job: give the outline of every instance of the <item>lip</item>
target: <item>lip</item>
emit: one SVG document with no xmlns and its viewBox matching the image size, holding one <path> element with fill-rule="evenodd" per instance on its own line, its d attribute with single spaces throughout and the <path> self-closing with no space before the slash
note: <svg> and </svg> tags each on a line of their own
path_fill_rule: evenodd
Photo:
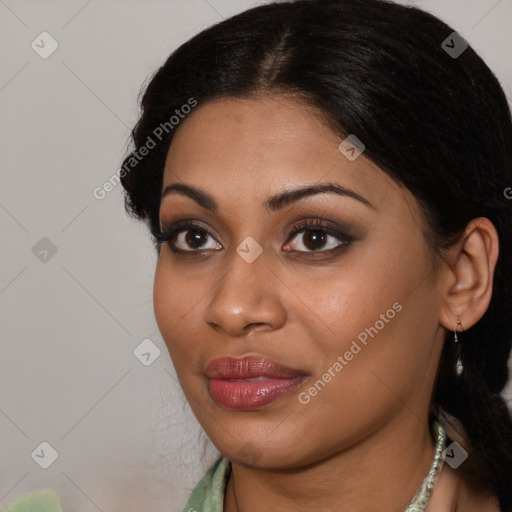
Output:
<svg viewBox="0 0 512 512">
<path fill-rule="evenodd" d="M 252 356 L 232 357 L 228 356 L 216 358 L 208 363 L 204 372 L 209 380 L 209 391 L 213 400 L 223 407 L 234 410 L 244 410 L 257 409 L 274 401 L 297 388 L 307 376 L 306 372 L 289 367 L 269 358 L 251 355 Z"/>
</svg>

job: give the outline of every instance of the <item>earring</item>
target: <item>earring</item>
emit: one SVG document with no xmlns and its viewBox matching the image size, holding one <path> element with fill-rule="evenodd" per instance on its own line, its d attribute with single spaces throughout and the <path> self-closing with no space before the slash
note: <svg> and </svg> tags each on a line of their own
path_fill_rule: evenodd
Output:
<svg viewBox="0 0 512 512">
<path fill-rule="evenodd" d="M 457 324 L 456 328 L 454 332 L 454 342 L 457 343 L 458 343 L 459 340 L 457 335 L 457 331 L 460 327 L 460 332 L 464 331 L 460 320 L 460 315 L 457 320 Z"/>
<path fill-rule="evenodd" d="M 459 342 L 459 341 L 457 333 L 458 331 L 462 333 L 463 329 L 460 319 L 458 316 L 457 320 L 457 324 L 456 328 L 454 332 L 454 341 L 457 345 L 456 346 L 456 355 L 457 353 L 456 360 L 456 365 L 455 369 L 458 376 L 460 376 L 464 369 L 464 367 L 462 363 L 461 354 L 461 345 L 457 343 Z"/>
</svg>

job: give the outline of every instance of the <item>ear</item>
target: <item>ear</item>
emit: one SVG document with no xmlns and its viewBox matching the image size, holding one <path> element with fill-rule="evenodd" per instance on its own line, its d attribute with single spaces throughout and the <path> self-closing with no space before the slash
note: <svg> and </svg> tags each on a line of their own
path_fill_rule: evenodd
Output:
<svg viewBox="0 0 512 512">
<path fill-rule="evenodd" d="M 492 294 L 494 273 L 499 251 L 499 239 L 496 229 L 490 220 L 483 217 L 473 219 L 469 222 L 460 241 L 448 250 L 447 263 L 443 270 L 442 287 L 443 294 L 440 315 L 440 323 L 450 331 L 465 330 L 477 323 L 487 310 Z M 460 317 L 461 326 L 457 326 L 457 321 Z"/>
</svg>

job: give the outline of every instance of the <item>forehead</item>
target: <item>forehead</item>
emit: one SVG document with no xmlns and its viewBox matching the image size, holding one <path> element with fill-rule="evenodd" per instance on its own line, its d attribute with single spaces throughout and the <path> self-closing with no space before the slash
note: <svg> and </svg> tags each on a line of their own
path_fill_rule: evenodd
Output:
<svg viewBox="0 0 512 512">
<path fill-rule="evenodd" d="M 205 158 L 215 156 L 214 164 L 222 162 L 223 167 L 230 167 L 230 161 L 237 159 L 236 165 L 240 166 L 240 159 L 246 159 L 248 166 L 253 161 L 268 168 L 284 162 L 300 161 L 304 156 L 309 158 L 335 154 L 337 138 L 326 126 L 318 111 L 302 102 L 286 96 L 271 96 L 254 99 L 227 98 L 210 101 L 198 107 L 179 127 L 169 150 L 167 162 L 172 164 L 177 160 L 181 163 L 193 168 L 196 163 L 203 163 Z"/>
<path fill-rule="evenodd" d="M 179 126 L 168 152 L 164 172 L 163 189 L 169 184 L 183 182 L 207 189 L 222 202 L 222 197 L 237 197 L 244 193 L 246 200 L 252 197 L 262 202 L 265 198 L 278 191 L 298 184 L 302 185 L 325 182 L 336 182 L 366 196 L 375 205 L 406 199 L 407 193 L 363 154 L 352 162 L 342 154 L 338 147 L 344 137 L 333 131 L 319 110 L 293 97 L 281 95 L 248 99 L 234 98 L 217 99 L 198 106 Z"/>
</svg>

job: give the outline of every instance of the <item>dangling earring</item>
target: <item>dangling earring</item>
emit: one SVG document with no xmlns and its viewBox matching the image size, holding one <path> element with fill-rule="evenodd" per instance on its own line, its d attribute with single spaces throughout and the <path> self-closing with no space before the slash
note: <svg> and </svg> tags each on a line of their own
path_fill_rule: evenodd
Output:
<svg viewBox="0 0 512 512">
<path fill-rule="evenodd" d="M 460 317 L 458 317 L 457 321 L 457 325 L 455 330 L 454 333 L 454 342 L 457 343 L 458 343 L 459 340 L 457 334 L 457 330 L 460 328 L 461 333 L 463 330 L 462 323 L 461 325 Z"/>
<path fill-rule="evenodd" d="M 456 367 L 455 369 L 458 376 L 460 376 L 464 369 L 461 358 L 461 345 L 457 342 L 459 342 L 457 331 L 462 332 L 463 330 L 462 323 L 461 325 L 460 317 L 458 317 L 457 321 L 457 325 L 455 330 L 454 333 L 454 341 L 457 345 L 456 351 L 457 355 Z"/>
</svg>

